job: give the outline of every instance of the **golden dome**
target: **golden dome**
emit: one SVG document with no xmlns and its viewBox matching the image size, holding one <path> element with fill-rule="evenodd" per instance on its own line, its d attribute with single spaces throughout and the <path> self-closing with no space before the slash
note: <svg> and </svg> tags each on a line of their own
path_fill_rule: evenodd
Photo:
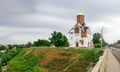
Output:
<svg viewBox="0 0 120 72">
<path fill-rule="evenodd" d="M 85 15 L 81 12 L 80 12 L 76 15 Z"/>
</svg>

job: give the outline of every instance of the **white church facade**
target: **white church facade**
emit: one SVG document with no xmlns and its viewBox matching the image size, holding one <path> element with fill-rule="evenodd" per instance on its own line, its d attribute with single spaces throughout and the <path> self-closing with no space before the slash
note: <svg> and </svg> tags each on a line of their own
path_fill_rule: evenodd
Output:
<svg viewBox="0 0 120 72">
<path fill-rule="evenodd" d="M 70 47 L 93 47 L 92 36 L 90 29 L 90 27 L 86 26 L 84 18 L 84 14 L 80 12 L 80 13 L 77 14 L 77 23 L 70 29 L 68 33 L 69 33 L 69 41 Z"/>
</svg>

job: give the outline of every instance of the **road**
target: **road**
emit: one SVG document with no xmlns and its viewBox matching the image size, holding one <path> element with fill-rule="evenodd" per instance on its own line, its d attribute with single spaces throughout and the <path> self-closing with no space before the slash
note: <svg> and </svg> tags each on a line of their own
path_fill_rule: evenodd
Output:
<svg viewBox="0 0 120 72">
<path fill-rule="evenodd" d="M 114 56 L 116 57 L 120 64 L 120 49 L 114 48 L 114 50 L 111 50 Z"/>
</svg>

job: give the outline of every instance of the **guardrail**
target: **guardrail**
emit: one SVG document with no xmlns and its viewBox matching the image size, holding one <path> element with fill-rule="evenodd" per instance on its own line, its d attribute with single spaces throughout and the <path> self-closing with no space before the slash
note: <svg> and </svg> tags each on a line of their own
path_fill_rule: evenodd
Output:
<svg viewBox="0 0 120 72">
<path fill-rule="evenodd" d="M 105 51 L 102 56 L 99 57 L 99 61 L 97 62 L 95 66 L 92 70 L 91 72 L 105 72 L 106 63 L 107 55 L 107 49 L 105 49 Z"/>
</svg>

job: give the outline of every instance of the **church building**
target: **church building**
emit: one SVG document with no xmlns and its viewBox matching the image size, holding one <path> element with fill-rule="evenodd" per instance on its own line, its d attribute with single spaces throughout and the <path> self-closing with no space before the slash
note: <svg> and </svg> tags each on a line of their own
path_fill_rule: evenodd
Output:
<svg viewBox="0 0 120 72">
<path fill-rule="evenodd" d="M 81 12 L 77 14 L 77 23 L 70 29 L 68 33 L 69 33 L 69 41 L 70 47 L 93 47 L 92 36 L 90 29 L 90 27 L 86 26 L 86 24 L 84 18 L 84 14 Z"/>
</svg>

